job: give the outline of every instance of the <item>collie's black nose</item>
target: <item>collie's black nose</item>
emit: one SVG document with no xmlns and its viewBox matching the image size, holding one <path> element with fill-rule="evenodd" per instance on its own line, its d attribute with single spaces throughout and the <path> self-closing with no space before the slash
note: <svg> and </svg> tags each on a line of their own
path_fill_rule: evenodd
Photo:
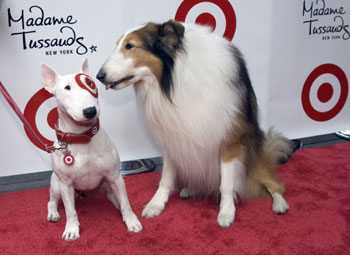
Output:
<svg viewBox="0 0 350 255">
<path fill-rule="evenodd" d="M 105 79 L 106 75 L 106 73 L 102 70 L 100 70 L 96 76 L 96 77 L 99 81 L 103 83 Z"/>
<path fill-rule="evenodd" d="M 83 110 L 83 114 L 87 119 L 91 119 L 95 117 L 97 113 L 96 107 L 89 107 Z"/>
</svg>

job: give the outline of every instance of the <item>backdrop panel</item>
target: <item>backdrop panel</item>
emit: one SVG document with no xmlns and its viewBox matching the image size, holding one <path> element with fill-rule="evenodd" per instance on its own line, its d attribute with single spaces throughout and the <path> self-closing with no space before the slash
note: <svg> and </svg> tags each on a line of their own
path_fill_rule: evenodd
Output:
<svg viewBox="0 0 350 255">
<path fill-rule="evenodd" d="M 295 1 L 282 4 L 275 0 L 260 1 L 256 0 L 245 1 L 231 0 L 181 0 L 165 1 L 159 0 L 139 1 L 133 0 L 103 1 L 81 0 L 73 1 L 63 0 L 58 3 L 42 0 L 36 1 L 0 0 L 0 78 L 21 109 L 42 136 L 51 142 L 54 138 L 52 110 L 56 107 L 54 99 L 44 92 L 40 79 L 39 64 L 43 60 L 61 74 L 76 72 L 85 58 L 89 59 L 91 72 L 94 76 L 103 62 L 112 51 L 116 41 L 126 30 L 149 21 L 162 22 L 175 18 L 186 22 L 210 23 L 215 32 L 234 42 L 245 56 L 252 82 L 258 98 L 262 126 L 265 130 L 272 125 L 291 138 L 313 135 L 349 128 L 349 115 L 348 84 L 344 82 L 343 72 L 347 78 L 350 72 L 349 67 L 345 60 L 349 59 L 348 30 L 350 7 L 347 0 L 326 1 L 322 0 Z M 161 152 L 154 142 L 136 105 L 134 90 L 132 87 L 119 91 L 105 91 L 101 84 L 97 82 L 101 109 L 101 123 L 117 146 L 122 160 L 160 156 Z M 4 100 L 0 96 L 0 157 L 1 161 L 0 176 L 42 171 L 51 169 L 48 154 L 33 144 L 24 131 L 23 126 Z M 341 105 L 336 107 L 337 114 L 329 119 L 320 121 L 313 119 L 313 106 L 322 112 L 333 107 L 341 96 Z M 320 34 L 310 34 L 310 27 L 331 26 L 339 26 L 343 28 L 338 32 Z M 330 68 L 331 72 L 312 82 L 314 69 L 317 77 Z M 305 109 L 305 101 L 309 93 L 312 97 Z M 318 82 L 317 86 L 304 85 Z M 332 7 L 332 14 L 324 14 L 331 11 L 328 7 Z M 329 35 L 329 39 L 322 38 Z M 340 72 L 342 78 L 338 78 Z"/>
<path fill-rule="evenodd" d="M 268 113 L 269 123 L 286 134 L 290 137 L 302 137 L 323 134 L 341 130 L 349 129 L 350 125 L 349 78 L 350 72 L 350 55 L 350 2 L 345 0 L 306 0 L 304 1 L 290 1 L 286 2 L 276 1 L 273 7 L 274 18 L 272 24 L 271 42 L 272 46 L 271 54 L 272 58 L 271 67 L 271 86 L 268 93 L 269 99 Z"/>
</svg>

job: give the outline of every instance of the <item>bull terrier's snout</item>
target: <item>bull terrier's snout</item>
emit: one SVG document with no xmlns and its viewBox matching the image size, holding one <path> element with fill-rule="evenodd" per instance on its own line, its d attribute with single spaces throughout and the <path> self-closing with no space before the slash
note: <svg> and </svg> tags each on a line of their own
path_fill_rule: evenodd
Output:
<svg viewBox="0 0 350 255">
<path fill-rule="evenodd" d="M 95 117 L 97 113 L 96 107 L 87 107 L 89 108 L 85 108 L 83 111 L 83 115 L 88 119 L 91 119 Z"/>
<path fill-rule="evenodd" d="M 106 73 L 101 69 L 96 76 L 96 77 L 99 81 L 103 83 L 105 81 Z"/>
</svg>

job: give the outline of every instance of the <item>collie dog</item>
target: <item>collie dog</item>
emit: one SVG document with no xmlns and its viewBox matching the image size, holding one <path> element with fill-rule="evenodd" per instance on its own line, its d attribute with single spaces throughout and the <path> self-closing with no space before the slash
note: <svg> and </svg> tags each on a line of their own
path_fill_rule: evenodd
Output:
<svg viewBox="0 0 350 255">
<path fill-rule="evenodd" d="M 211 196 L 220 199 L 220 208 L 217 221 L 221 227 L 228 227 L 233 223 L 236 209 L 235 203 L 238 198 L 256 198 L 268 192 L 273 198 L 272 209 L 276 214 L 285 214 L 289 207 L 283 196 L 284 186 L 275 173 L 276 164 L 279 160 L 288 158 L 292 152 L 289 141 L 277 133 L 270 130 L 266 136 L 259 126 L 256 99 L 242 55 L 232 43 L 212 33 L 208 27 L 179 23 L 171 20 L 162 24 L 149 23 L 126 32 L 117 42 L 116 48 L 105 62 L 96 76 L 108 89 L 120 89 L 134 84 L 138 103 L 143 112 L 153 134 L 164 153 L 164 167 L 158 190 L 142 212 L 142 217 L 153 217 L 159 215 L 163 210 L 171 193 L 177 188 L 182 198 L 201 196 Z"/>
</svg>

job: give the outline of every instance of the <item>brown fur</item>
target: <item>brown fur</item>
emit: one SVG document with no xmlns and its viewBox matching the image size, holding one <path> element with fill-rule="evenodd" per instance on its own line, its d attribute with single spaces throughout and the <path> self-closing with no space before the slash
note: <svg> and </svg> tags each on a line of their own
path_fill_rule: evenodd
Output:
<svg viewBox="0 0 350 255">
<path fill-rule="evenodd" d="M 226 163 L 232 161 L 232 159 L 237 158 L 243 161 L 242 149 L 239 143 L 237 143 L 236 139 L 232 138 L 226 141 L 225 140 L 221 146 L 220 153 L 220 157 L 221 161 Z"/>
<path fill-rule="evenodd" d="M 222 143 L 220 150 L 220 160 L 223 162 L 229 162 L 236 158 L 237 158 L 243 163 L 246 168 L 247 188 L 246 198 L 255 198 L 262 197 L 269 193 L 279 193 L 281 196 L 286 191 L 283 183 L 276 174 L 276 165 L 280 157 L 285 157 L 291 154 L 291 149 L 288 140 L 276 133 L 269 131 L 268 135 L 265 137 L 262 132 L 258 132 L 254 125 L 250 125 L 243 118 L 238 121 L 241 125 L 241 128 L 233 127 L 234 132 Z"/>
<path fill-rule="evenodd" d="M 241 63 L 239 72 L 240 74 L 238 80 L 233 79 L 232 84 L 239 87 L 242 92 L 242 101 L 240 107 L 241 114 L 239 115 L 235 125 L 231 129 L 231 135 L 222 142 L 220 153 L 220 159 L 224 162 L 232 161 L 234 158 L 238 158 L 245 166 L 247 182 L 246 198 L 255 198 L 276 192 L 282 195 L 285 190 L 284 185 L 277 176 L 275 171 L 278 160 L 287 158 L 292 154 L 289 140 L 270 130 L 266 136 L 261 130 L 258 123 L 258 109 L 256 97 L 250 82 L 248 74 L 246 70 L 243 58 L 239 51 L 233 46 L 231 46 L 232 55 Z"/>
<path fill-rule="evenodd" d="M 163 69 L 161 60 L 153 54 L 145 49 L 144 43 L 145 39 L 144 38 L 149 35 L 156 32 L 157 27 L 153 24 L 150 23 L 141 29 L 135 31 L 130 33 L 126 37 L 123 41 L 123 45 L 121 45 L 121 52 L 126 56 L 124 57 L 133 59 L 135 67 L 140 67 L 145 66 L 151 69 L 151 72 L 154 74 L 160 84 L 161 74 Z M 125 49 L 127 44 L 132 44 L 133 48 L 129 49 Z M 118 45 L 120 42 L 120 38 L 117 43 Z"/>
<path fill-rule="evenodd" d="M 268 192 L 271 193 L 277 192 L 282 196 L 285 190 L 284 185 L 279 179 L 276 174 L 276 164 L 273 160 L 272 156 L 265 152 L 261 152 L 260 156 L 256 165 L 253 170 L 248 173 L 248 179 L 249 195 L 248 193 L 249 198 L 255 198 L 260 197 L 266 195 L 266 191 L 270 191 Z"/>
</svg>

